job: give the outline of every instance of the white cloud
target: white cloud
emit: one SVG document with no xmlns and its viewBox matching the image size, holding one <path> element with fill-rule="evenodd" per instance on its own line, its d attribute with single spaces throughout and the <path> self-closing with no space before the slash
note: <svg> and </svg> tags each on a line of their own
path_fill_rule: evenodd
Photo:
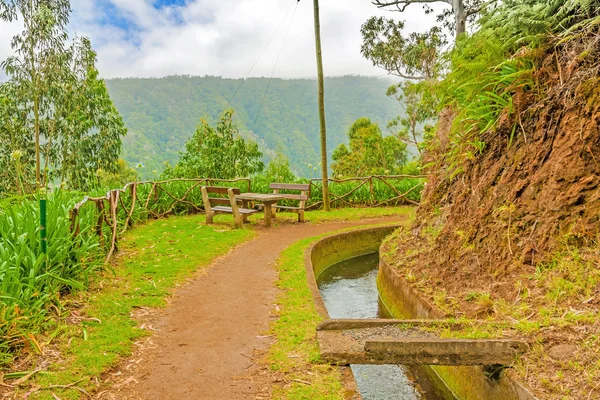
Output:
<svg viewBox="0 0 600 400">
<path fill-rule="evenodd" d="M 270 76 L 293 10 L 297 9 L 275 73 L 275 77 L 312 77 L 316 75 L 314 48 L 313 0 L 303 0 L 296 6 L 296 0 L 188 0 L 185 6 L 157 9 L 152 6 L 153 0 L 72 0 L 73 13 L 70 29 L 72 33 L 89 36 L 98 54 L 100 72 L 105 77 L 145 77 L 178 74 L 203 75 L 218 75 L 228 77 L 243 77 L 247 74 L 285 14 L 292 9 L 277 35 L 250 76 Z M 385 15 L 406 20 L 408 30 L 425 30 L 436 22 L 433 15 L 426 15 L 417 4 L 401 15 L 376 9 L 369 0 L 321 0 L 321 27 L 325 73 L 330 76 L 349 74 L 380 75 L 386 73 L 372 65 L 360 55 L 361 38 L 360 25 L 373 15 Z M 15 26 L 0 22 L 0 60 L 10 54 L 10 38 L 17 30 Z M 117 26 L 127 20 L 136 27 L 128 31 Z"/>
</svg>

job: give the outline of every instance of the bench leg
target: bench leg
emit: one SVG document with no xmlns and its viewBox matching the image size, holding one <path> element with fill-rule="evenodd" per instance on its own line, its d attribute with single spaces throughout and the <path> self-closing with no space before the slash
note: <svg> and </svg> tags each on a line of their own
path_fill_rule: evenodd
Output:
<svg viewBox="0 0 600 400">
<path fill-rule="evenodd" d="M 209 225 L 213 223 L 213 218 L 214 214 L 210 212 L 207 212 L 206 215 L 206 224 Z"/>
<path fill-rule="evenodd" d="M 304 210 L 299 210 L 298 213 L 298 222 L 305 222 Z"/>
<path fill-rule="evenodd" d="M 273 219 L 277 218 L 277 213 L 275 205 L 272 205 L 271 208 L 271 216 Z"/>
</svg>

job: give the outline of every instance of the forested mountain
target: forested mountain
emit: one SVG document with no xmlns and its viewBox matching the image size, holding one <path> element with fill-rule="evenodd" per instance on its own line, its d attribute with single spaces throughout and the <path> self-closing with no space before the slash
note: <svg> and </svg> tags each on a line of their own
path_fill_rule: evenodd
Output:
<svg viewBox="0 0 600 400">
<path fill-rule="evenodd" d="M 162 172 L 165 162 L 176 163 L 178 155 L 202 118 L 214 124 L 242 82 L 240 79 L 227 79 L 216 77 L 173 76 L 159 79 L 111 79 L 106 82 L 110 95 L 124 119 L 129 132 L 123 141 L 123 156 L 131 165 L 144 164 L 139 173 L 144 177 L 152 177 L 153 171 Z M 303 79 L 272 79 L 260 115 L 259 109 L 269 82 L 268 78 L 251 78 L 245 82 L 229 106 L 235 110 L 234 120 L 242 134 L 257 141 L 267 161 L 279 151 L 290 157 L 291 166 L 298 175 L 309 177 L 318 175 L 314 168 L 319 163 L 319 122 L 317 110 L 317 80 Z M 347 131 L 354 121 L 361 117 L 367 117 L 384 127 L 389 120 L 401 113 L 401 107 L 397 101 L 386 96 L 386 90 L 392 82 L 387 79 L 353 76 L 326 78 L 326 103 L 329 155 L 341 142 L 347 142 Z"/>
</svg>

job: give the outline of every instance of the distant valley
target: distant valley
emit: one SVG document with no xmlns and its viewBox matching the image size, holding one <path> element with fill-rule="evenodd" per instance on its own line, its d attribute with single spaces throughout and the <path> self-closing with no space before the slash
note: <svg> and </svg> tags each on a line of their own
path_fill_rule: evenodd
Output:
<svg viewBox="0 0 600 400">
<path fill-rule="evenodd" d="M 132 165 L 143 164 L 140 173 L 143 178 L 150 178 L 163 171 L 165 162 L 176 164 L 179 151 L 184 149 L 186 140 L 192 135 L 202 117 L 214 125 L 242 82 L 240 79 L 226 79 L 218 77 L 200 77 L 174 76 L 155 79 L 144 79 L 132 78 L 107 80 L 107 86 L 112 99 L 123 116 L 129 134 L 124 138 L 122 157 Z M 319 161 L 319 122 L 317 108 L 317 80 L 303 79 L 272 79 L 268 93 L 264 96 L 269 80 L 265 78 L 252 78 L 245 81 L 229 106 L 235 110 L 235 119 L 242 136 L 252 138 L 258 142 L 264 154 L 266 162 L 278 152 L 288 155 L 295 174 L 306 177 L 318 176 L 318 172 L 314 171 Z M 329 156 L 339 144 L 347 141 L 347 129 L 359 117 L 368 117 L 380 124 L 383 130 L 389 120 L 401 113 L 400 103 L 386 96 L 386 90 L 394 82 L 388 79 L 354 76 L 326 78 L 326 107 L 328 134 L 328 150 Z M 262 98 L 265 102 L 259 114 Z"/>
</svg>

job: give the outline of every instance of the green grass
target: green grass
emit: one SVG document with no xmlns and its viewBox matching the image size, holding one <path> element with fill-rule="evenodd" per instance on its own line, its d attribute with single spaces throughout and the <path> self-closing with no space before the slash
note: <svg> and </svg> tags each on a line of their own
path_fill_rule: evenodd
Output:
<svg viewBox="0 0 600 400">
<path fill-rule="evenodd" d="M 35 376 L 36 384 L 44 388 L 54 385 L 63 385 L 82 380 L 77 386 L 89 390 L 96 388 L 94 379 L 132 353 L 133 341 L 147 334 L 147 331 L 140 329 L 130 315 L 136 307 L 163 307 L 167 296 L 172 292 L 175 285 L 190 277 L 194 272 L 205 268 L 218 256 L 226 253 L 234 246 L 255 236 L 253 231 L 245 229 L 230 230 L 229 225 L 214 225 L 210 227 L 204 225 L 204 216 L 198 215 L 152 221 L 127 233 L 121 243 L 122 253 L 113 271 L 106 271 L 89 292 L 80 294 L 79 301 L 89 303 L 80 313 L 89 318 L 97 318 L 100 322 L 91 319 L 76 325 L 62 325 L 66 332 L 62 337 L 59 349 L 65 359 L 52 365 L 47 374 Z M 52 392 L 62 399 L 78 399 L 83 395 L 73 388 L 64 390 L 54 388 Z M 43 389 L 28 398 L 32 399 L 52 399 L 51 391 Z"/>
<path fill-rule="evenodd" d="M 315 328 L 322 319 L 317 312 L 312 301 L 312 295 L 307 285 L 304 264 L 304 251 L 317 237 L 299 241 L 284 251 L 277 262 L 277 269 L 279 273 L 278 287 L 283 290 L 277 302 L 281 310 L 278 319 L 272 325 L 270 334 L 274 335 L 278 341 L 270 348 L 267 358 L 271 370 L 284 374 L 287 381 L 291 382 L 290 386 L 276 388 L 273 394 L 275 398 L 298 399 L 343 399 L 343 387 L 341 381 L 341 375 L 338 369 L 325 365 L 315 363 L 319 358 L 319 352 L 315 336 Z M 309 386 L 298 381 L 311 382 Z"/>
</svg>

